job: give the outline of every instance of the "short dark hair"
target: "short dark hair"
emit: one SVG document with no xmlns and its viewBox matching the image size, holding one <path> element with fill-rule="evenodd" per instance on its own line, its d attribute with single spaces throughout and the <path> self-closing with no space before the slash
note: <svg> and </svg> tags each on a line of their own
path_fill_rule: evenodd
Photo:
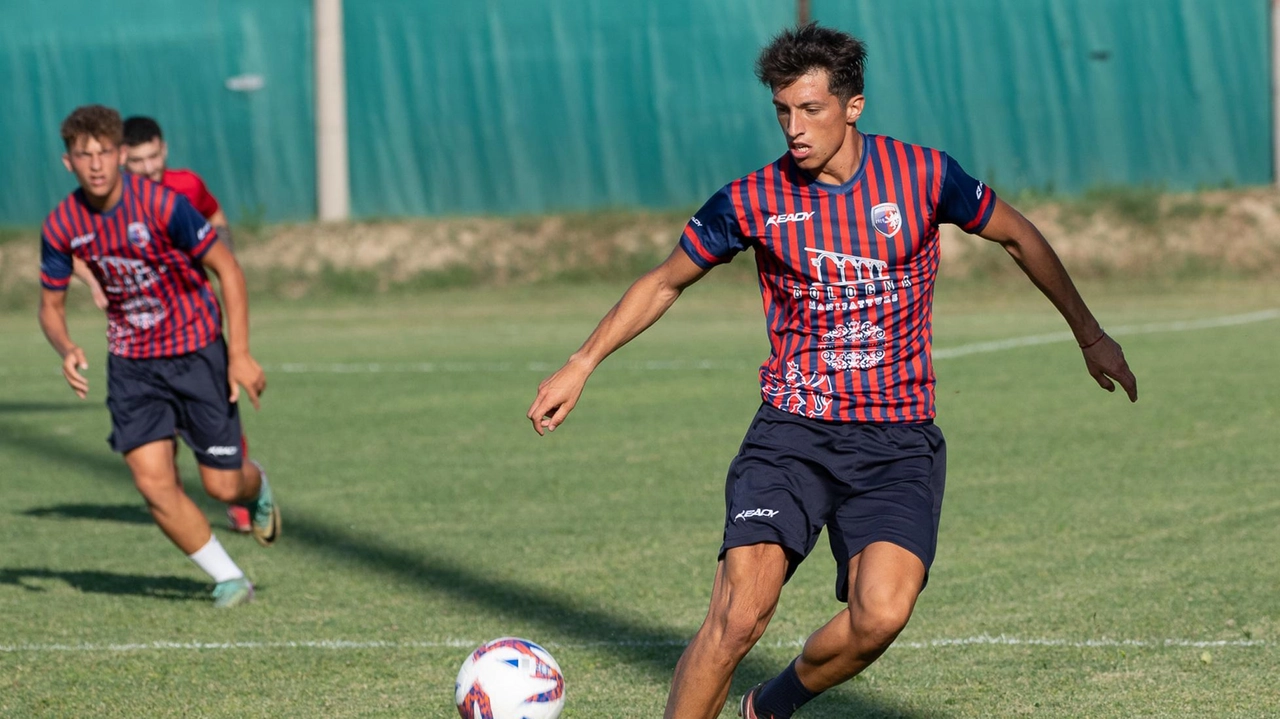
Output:
<svg viewBox="0 0 1280 719">
<path fill-rule="evenodd" d="M 762 83 L 774 90 L 789 85 L 812 70 L 821 69 L 828 71 L 830 91 L 844 102 L 864 91 L 865 43 L 848 33 L 820 26 L 815 22 L 780 32 L 761 52 L 756 63 L 756 75 Z"/>
<path fill-rule="evenodd" d="M 86 105 L 75 108 L 63 121 L 60 130 L 65 147 L 69 150 L 78 139 L 84 137 L 110 141 L 117 146 L 121 143 L 122 131 L 121 116 L 115 109 L 101 105 Z"/>
<path fill-rule="evenodd" d="M 131 116 L 123 122 L 123 144 L 130 146 L 137 146 L 157 139 L 164 140 L 159 124 L 152 118 L 144 116 Z"/>
</svg>

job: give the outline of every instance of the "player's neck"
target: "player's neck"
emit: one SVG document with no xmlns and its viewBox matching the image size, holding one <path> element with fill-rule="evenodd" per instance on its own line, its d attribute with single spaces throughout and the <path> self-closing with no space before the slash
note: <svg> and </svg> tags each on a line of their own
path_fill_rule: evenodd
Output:
<svg viewBox="0 0 1280 719">
<path fill-rule="evenodd" d="M 854 176 L 861 164 L 864 147 L 863 136 L 857 129 L 855 125 L 851 125 L 845 139 L 840 149 L 823 167 L 817 174 L 816 179 L 821 182 L 834 185 L 842 185 Z"/>
<path fill-rule="evenodd" d="M 94 196 L 82 190 L 82 194 L 87 205 L 98 212 L 106 212 L 114 208 L 119 202 L 121 198 L 124 184 L 123 177 L 119 177 L 113 188 L 105 196 Z"/>
</svg>

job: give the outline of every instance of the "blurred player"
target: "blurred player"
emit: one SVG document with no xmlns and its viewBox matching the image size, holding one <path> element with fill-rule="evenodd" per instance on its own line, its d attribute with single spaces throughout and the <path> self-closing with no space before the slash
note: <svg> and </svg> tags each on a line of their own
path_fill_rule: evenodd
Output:
<svg viewBox="0 0 1280 719">
<path fill-rule="evenodd" d="M 167 146 L 160 127 L 153 118 L 133 115 L 123 121 L 123 143 L 125 151 L 125 167 L 130 172 L 166 186 L 184 196 L 201 215 L 212 224 L 220 239 L 229 249 L 233 249 L 229 224 L 216 198 L 210 193 L 201 177 L 193 171 L 184 169 L 172 170 L 167 168 Z M 82 260 L 74 258 L 74 274 L 89 286 L 97 306 L 105 310 L 107 299 L 96 279 Z M 251 519 L 246 508 L 231 503 L 227 509 L 228 527 L 240 533 L 251 533 Z M 247 441 L 241 444 L 247 456 Z"/>
<path fill-rule="evenodd" d="M 213 228 L 180 194 L 122 171 L 122 123 L 116 110 L 93 104 L 78 108 L 63 121 L 64 164 L 80 185 L 50 213 L 42 228 L 40 325 L 62 360 L 63 376 L 76 394 L 85 399 L 91 387 L 81 372 L 89 366 L 83 350 L 74 343 L 66 326 L 65 291 L 71 279 L 73 256 L 86 262 L 108 296 L 107 404 L 112 420 L 111 447 L 121 453 L 159 528 L 217 583 L 213 593 L 216 607 L 231 607 L 250 601 L 254 588 L 211 532 L 207 520 L 178 483 L 174 460 L 174 436 L 180 433 L 197 457 L 203 486 L 211 497 L 250 508 L 254 537 L 266 547 L 280 535 L 280 516 L 269 485 L 257 464 L 243 455 L 237 401 L 243 388 L 256 409 L 266 385 L 264 373 L 249 352 L 248 302 L 242 271 Z M 227 340 L 222 339 L 222 312 L 205 272 L 208 267 L 219 277 L 227 315 Z"/>
<path fill-rule="evenodd" d="M 126 151 L 125 165 L 129 172 L 146 177 L 181 194 L 212 224 L 227 247 L 233 249 L 230 226 L 216 198 L 210 193 L 201 177 L 193 171 L 184 169 L 172 170 L 167 168 L 167 147 L 159 124 L 151 117 L 135 116 L 124 120 L 123 141 Z M 77 257 L 73 264 L 75 276 L 80 279 L 90 288 L 95 305 L 106 310 L 107 298 L 90 270 Z"/>
<path fill-rule="evenodd" d="M 945 475 L 945 441 L 934 423 L 934 375 L 931 364 L 931 305 L 939 255 L 938 225 L 949 222 L 1002 245 L 1062 314 L 1082 349 L 1085 366 L 1100 386 L 1113 392 L 1115 379 L 1136 402 L 1136 383 L 1119 346 L 1098 326 L 1051 247 L 1035 227 L 943 152 L 861 132 L 855 127 L 863 108 L 863 44 L 846 34 L 811 24 L 778 35 L 757 59 L 757 75 L 768 88 L 789 150 L 779 160 L 717 191 L 689 222 L 677 248 L 664 263 L 636 281 L 564 367 L 542 382 L 527 415 L 540 435 L 559 426 L 578 402 L 588 377 L 603 359 L 655 322 L 690 284 L 750 246 L 755 254 L 772 352 L 760 371 L 763 402 L 727 475 L 724 537 L 707 617 L 677 665 L 666 709 L 668 719 L 714 718 L 725 704 L 734 670 L 766 629 L 784 584 L 826 527 L 837 564 L 836 597 L 847 607 L 809 637 L 800 655 L 778 676 L 746 693 L 738 704 L 741 717 L 785 719 L 814 696 L 857 675 L 883 653 L 907 624 L 934 557 Z"/>
</svg>

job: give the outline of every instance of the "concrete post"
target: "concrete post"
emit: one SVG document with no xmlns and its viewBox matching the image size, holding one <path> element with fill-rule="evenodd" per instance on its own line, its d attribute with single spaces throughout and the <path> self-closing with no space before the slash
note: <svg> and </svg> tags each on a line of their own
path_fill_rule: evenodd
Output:
<svg viewBox="0 0 1280 719">
<path fill-rule="evenodd" d="M 319 221 L 342 221 L 350 218 L 350 194 L 343 24 L 343 0 L 313 0 L 317 206 Z"/>
</svg>

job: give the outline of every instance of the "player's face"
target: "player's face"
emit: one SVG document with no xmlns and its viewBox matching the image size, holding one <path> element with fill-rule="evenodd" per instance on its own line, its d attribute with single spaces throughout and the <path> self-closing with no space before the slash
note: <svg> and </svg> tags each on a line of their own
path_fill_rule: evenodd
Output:
<svg viewBox="0 0 1280 719">
<path fill-rule="evenodd" d="M 777 118 L 787 140 L 791 156 L 801 168 L 825 181 L 843 182 L 844 177 L 828 177 L 828 163 L 842 152 L 850 152 L 853 125 L 860 116 L 864 100 L 860 94 L 843 103 L 829 88 L 827 70 L 816 68 L 789 85 L 775 89 L 773 97 Z"/>
<path fill-rule="evenodd" d="M 100 199 L 109 198 L 120 186 L 120 166 L 124 159 L 124 151 L 110 140 L 95 137 L 81 136 L 76 139 L 63 157 L 64 166 L 75 175 L 80 186 L 89 198 Z"/>
<path fill-rule="evenodd" d="M 126 166 L 130 173 L 144 176 L 158 183 L 162 183 L 166 167 L 167 147 L 162 139 L 156 138 L 142 144 L 131 146 L 126 146 L 127 155 L 126 160 Z"/>
</svg>

